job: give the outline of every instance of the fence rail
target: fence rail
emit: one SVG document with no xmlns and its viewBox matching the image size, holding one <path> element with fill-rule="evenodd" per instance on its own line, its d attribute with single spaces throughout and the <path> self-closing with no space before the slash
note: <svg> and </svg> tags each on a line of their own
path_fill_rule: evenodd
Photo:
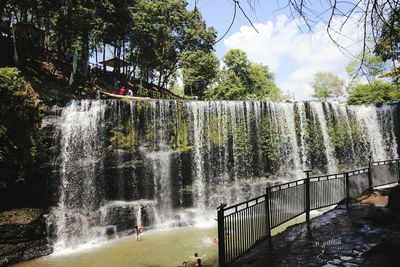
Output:
<svg viewBox="0 0 400 267">
<path fill-rule="evenodd" d="M 315 176 L 310 176 L 310 170 L 305 171 L 306 178 L 268 187 L 263 195 L 228 207 L 224 204 L 217 208 L 218 222 L 218 234 L 219 266 L 223 267 L 231 264 L 260 242 L 267 239 L 271 247 L 271 230 L 301 215 L 306 213 L 306 222 L 310 221 L 310 211 L 337 204 L 347 198 L 347 208 L 350 199 L 358 196 L 366 190 L 372 191 L 373 187 L 396 183 L 400 183 L 400 159 L 373 162 L 369 162 L 368 167 L 341 173 Z"/>
</svg>

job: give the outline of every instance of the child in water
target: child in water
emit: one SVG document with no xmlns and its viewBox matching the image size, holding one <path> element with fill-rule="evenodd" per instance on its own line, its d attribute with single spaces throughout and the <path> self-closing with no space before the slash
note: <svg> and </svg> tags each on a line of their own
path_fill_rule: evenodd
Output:
<svg viewBox="0 0 400 267">
<path fill-rule="evenodd" d="M 140 234 L 143 233 L 144 229 L 144 227 L 137 225 L 134 226 L 134 227 L 136 234 L 136 238 L 137 240 L 141 240 Z"/>
</svg>

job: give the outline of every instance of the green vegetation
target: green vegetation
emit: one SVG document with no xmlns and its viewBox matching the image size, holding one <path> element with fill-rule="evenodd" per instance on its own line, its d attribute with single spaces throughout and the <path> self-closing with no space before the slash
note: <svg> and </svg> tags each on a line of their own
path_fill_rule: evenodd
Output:
<svg viewBox="0 0 400 267">
<path fill-rule="evenodd" d="M 265 118 L 263 122 L 262 127 L 261 134 L 259 140 L 260 144 L 260 148 L 262 152 L 263 157 L 269 160 L 271 166 L 275 166 L 275 164 L 279 159 L 279 139 L 278 130 L 276 126 L 273 126 L 270 118 Z"/>
<path fill-rule="evenodd" d="M 215 30 L 207 27 L 198 9 L 187 10 L 187 0 L 155 0 L 151 1 L 143 0 L 117 0 L 90 1 L 82 0 L 39 0 L 25 1 L 5 0 L 0 6 L 0 21 L 9 21 L 10 17 L 16 19 L 12 22 L 19 28 L 28 29 L 32 36 L 38 36 L 37 40 L 28 40 L 43 48 L 41 52 L 30 53 L 23 53 L 27 48 L 23 44 L 26 37 L 17 33 L 17 49 L 22 61 L 38 58 L 43 51 L 44 45 L 53 52 L 47 56 L 63 60 L 68 63 L 76 48 L 80 56 L 78 68 L 81 76 L 85 79 L 88 74 L 88 63 L 90 55 L 94 56 L 98 62 L 98 51 L 102 52 L 104 61 L 106 50 L 112 51 L 113 56 L 128 62 L 130 70 L 129 75 L 126 68 L 119 66 L 115 66 L 118 72 L 122 71 L 135 79 L 150 83 L 154 83 L 165 88 L 175 77 L 182 55 L 192 51 L 201 51 L 206 55 L 211 53 L 216 36 Z M 193 68 L 201 68 L 202 63 L 192 59 L 191 63 Z M 10 34 L 5 38 L 12 39 Z"/>
<path fill-rule="evenodd" d="M 224 137 L 220 134 L 223 129 L 221 129 L 220 125 L 222 125 L 222 123 L 223 122 L 219 121 L 218 117 L 213 116 L 210 118 L 209 125 L 209 129 L 207 138 L 209 138 L 209 139 L 213 145 L 223 145 L 224 140 Z"/>
<path fill-rule="evenodd" d="M 398 85 L 391 83 L 387 83 L 380 81 L 375 81 L 369 84 L 360 84 L 351 90 L 348 99 L 348 104 L 380 104 L 387 103 L 400 100 L 400 90 Z"/>
<path fill-rule="evenodd" d="M 24 177 L 33 171 L 40 152 L 39 148 L 41 144 L 37 130 L 40 117 L 39 103 L 33 90 L 24 80 L 16 68 L 0 68 L 0 162 L 0 182 L 7 184 L 18 178 Z"/>
<path fill-rule="evenodd" d="M 314 97 L 318 98 L 318 99 L 326 101 L 328 99 L 326 98 L 337 97 L 342 96 L 344 92 L 343 89 L 344 85 L 344 81 L 340 79 L 337 75 L 327 72 L 322 72 L 320 71 L 315 74 L 313 80 L 311 84 L 315 92 Z"/>
<path fill-rule="evenodd" d="M 138 138 L 137 133 L 134 128 L 132 124 L 133 124 L 131 120 L 129 120 L 123 125 L 119 126 L 111 132 L 112 135 L 110 139 L 110 142 L 114 149 L 115 148 L 120 149 L 124 149 L 126 150 L 134 148 L 138 143 Z"/>
<path fill-rule="evenodd" d="M 172 136 L 171 137 L 172 139 L 171 144 L 172 142 L 172 147 L 176 152 L 181 153 L 188 151 L 192 149 L 192 146 L 189 145 L 189 126 L 190 122 L 184 119 L 183 108 L 182 102 L 178 102 L 178 117 L 176 123 L 174 120 L 174 128 L 173 126 L 174 132 Z"/>
<path fill-rule="evenodd" d="M 341 120 L 335 121 L 334 123 L 331 119 L 328 125 L 329 129 L 329 134 L 331 138 L 332 144 L 334 145 L 335 149 L 339 149 L 339 150 L 347 147 L 350 145 L 348 136 L 346 134 L 346 124 Z"/>
<path fill-rule="evenodd" d="M 367 51 L 364 55 L 361 51 L 356 57 L 356 60 L 351 61 L 346 67 L 346 71 L 348 75 L 358 81 L 360 77 L 365 77 L 369 81 L 373 81 L 381 75 L 385 69 L 386 64 L 381 58 L 375 55 L 371 51 Z"/>
<path fill-rule="evenodd" d="M 392 60 L 392 69 L 387 75 L 388 77 L 392 77 L 393 81 L 400 82 L 400 69 L 398 64 L 400 57 L 400 20 L 400 8 L 396 5 L 392 10 L 388 18 L 382 26 L 381 33 L 379 37 L 378 42 L 375 48 L 375 53 L 380 56 L 384 60 Z"/>
<path fill-rule="evenodd" d="M 241 159 L 244 162 L 248 161 L 251 152 L 250 135 L 245 123 L 241 123 L 234 126 L 236 127 L 231 129 L 233 130 L 235 134 L 236 140 L 235 154 L 237 154 Z"/>
<path fill-rule="evenodd" d="M 189 51 L 182 54 L 181 58 L 181 62 L 183 70 L 184 94 L 190 96 L 197 96 L 203 99 L 204 92 L 215 78 L 218 72 L 219 62 L 218 58 L 212 53 L 200 50 L 196 51 Z"/>
<path fill-rule="evenodd" d="M 207 99 L 238 100 L 246 100 L 264 99 L 277 100 L 281 97 L 280 92 L 274 81 L 274 77 L 273 73 L 269 71 L 269 67 L 262 65 L 253 63 L 249 61 L 245 52 L 239 49 L 231 49 L 224 55 L 223 60 L 226 66 L 219 72 L 214 86 L 205 93 Z"/>
<path fill-rule="evenodd" d="M 319 123 L 317 119 L 315 118 L 311 118 L 313 119 L 306 119 L 305 122 L 305 139 L 308 145 L 309 158 L 310 158 L 316 162 L 312 162 L 311 166 L 318 165 L 325 156 L 325 151 L 323 148 L 325 147 L 322 134 L 321 128 Z"/>
</svg>

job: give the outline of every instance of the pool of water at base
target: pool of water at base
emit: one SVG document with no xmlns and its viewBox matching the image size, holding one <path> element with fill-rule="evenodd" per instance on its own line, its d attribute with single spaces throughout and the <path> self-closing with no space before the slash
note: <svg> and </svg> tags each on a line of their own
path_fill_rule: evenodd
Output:
<svg viewBox="0 0 400 267">
<path fill-rule="evenodd" d="M 90 244 L 74 249 L 57 252 L 51 255 L 14 265 L 16 267 L 76 267 L 80 266 L 91 267 L 123 267 L 127 266 L 132 267 L 174 267 L 182 265 L 183 261 L 190 263 L 190 259 L 193 254 L 197 252 L 202 259 L 203 264 L 208 267 L 214 267 L 218 266 L 218 245 L 212 241 L 217 235 L 217 224 L 212 227 L 184 227 L 165 230 L 152 230 L 144 232 L 140 241 L 136 241 L 136 236 L 132 235 L 122 238 L 96 244 Z M 303 214 L 271 230 L 273 236 L 283 231 L 288 227 L 305 221 L 305 215 Z M 316 217 L 326 212 L 335 207 L 335 205 L 318 210 L 311 211 L 311 218 Z M 194 264 L 190 264 L 187 266 L 194 266 Z"/>
<path fill-rule="evenodd" d="M 217 266 L 217 260 L 218 246 L 213 242 L 213 238 L 217 236 L 216 226 L 212 228 L 185 227 L 166 230 L 157 230 L 145 231 L 142 235 L 142 239 L 138 242 L 134 235 L 98 244 L 87 245 L 81 248 L 72 249 L 71 251 L 61 251 L 48 256 L 25 262 L 14 265 L 20 267 L 45 267 L 49 266 L 60 267 L 73 267 L 77 266 L 98 267 L 104 266 L 111 267 L 122 267 L 126 266 L 133 267 L 170 267 L 182 265 L 182 261 L 189 261 L 191 256 L 196 252 L 202 257 L 204 265 L 208 267 Z"/>
</svg>

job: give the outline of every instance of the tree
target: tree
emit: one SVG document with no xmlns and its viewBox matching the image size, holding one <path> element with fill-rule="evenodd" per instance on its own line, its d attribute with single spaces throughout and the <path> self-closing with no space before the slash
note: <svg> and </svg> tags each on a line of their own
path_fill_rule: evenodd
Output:
<svg viewBox="0 0 400 267">
<path fill-rule="evenodd" d="M 351 90 L 348 99 L 347 104 L 382 104 L 400 100 L 400 92 L 394 83 L 386 83 L 382 81 L 373 81 L 372 83 L 366 84 L 360 84 Z"/>
<path fill-rule="evenodd" d="M 326 102 L 327 98 L 334 97 L 338 97 L 342 95 L 343 95 L 344 91 L 343 90 L 344 85 L 344 81 L 341 79 L 336 75 L 328 72 L 324 72 L 320 71 L 315 74 L 312 82 L 311 85 L 313 88 L 315 93 L 314 96 L 315 97 L 321 100 L 322 99 Z"/>
<path fill-rule="evenodd" d="M 184 91 L 186 95 L 197 96 L 202 98 L 206 89 L 216 77 L 218 72 L 219 65 L 219 61 L 215 54 L 211 52 L 202 51 L 201 49 L 196 51 L 189 51 L 182 53 L 181 58 L 181 64 L 183 72 Z"/>
<path fill-rule="evenodd" d="M 247 57 L 247 55 L 243 50 L 237 49 L 231 49 L 227 51 L 223 57 L 223 61 L 228 69 L 234 72 L 236 76 L 240 78 L 244 83 L 248 83 L 249 79 L 251 64 Z"/>
<path fill-rule="evenodd" d="M 364 65 L 364 58 L 367 53 L 375 47 L 379 47 L 379 45 L 385 43 L 383 50 L 388 51 L 387 47 L 393 47 L 387 55 L 394 55 L 398 65 L 400 36 L 399 32 L 400 1 L 396 0 L 379 0 L 347 1 L 331 0 L 319 1 L 317 5 L 313 1 L 295 0 L 286 0 L 279 8 L 285 8 L 290 10 L 292 18 L 300 18 L 301 23 L 300 28 L 304 24 L 311 32 L 314 27 L 319 27 L 321 22 L 325 24 L 328 36 L 337 46 L 342 52 L 347 54 L 352 57 L 356 58 L 347 48 L 343 46 L 339 38 L 344 37 L 351 41 L 352 36 L 346 36 L 345 29 L 347 24 L 357 24 L 362 31 L 363 45 L 362 56 L 359 64 Z M 400 80 L 400 68 L 396 65 L 396 61 L 392 59 L 393 65 L 393 70 L 387 74 L 395 78 L 396 80 Z M 236 17 L 236 7 L 239 7 L 252 26 L 254 26 L 242 8 L 239 1 L 232 0 L 235 6 L 233 23 Z M 257 0 L 245 0 L 253 13 L 257 11 Z M 359 40 L 355 40 L 354 44 L 359 42 Z M 358 67 L 357 71 L 362 70 Z M 382 55 L 387 54 L 384 51 Z M 382 58 L 386 60 L 384 55 Z"/>
<path fill-rule="evenodd" d="M 251 99 L 269 99 L 276 100 L 280 98 L 280 92 L 274 81 L 274 76 L 272 72 L 270 72 L 268 66 L 253 63 L 247 58 L 247 54 L 243 51 L 238 49 L 234 49 L 227 51 L 223 58 L 225 66 L 220 72 L 215 87 L 207 91 L 207 96 L 212 99 L 224 99 L 228 100 Z"/>
<path fill-rule="evenodd" d="M 250 67 L 249 76 L 249 86 L 250 94 L 246 97 L 249 99 L 263 99 L 278 100 L 282 97 L 281 93 L 274 80 L 274 75 L 269 69 L 268 65 L 256 64 L 252 63 Z M 254 95 L 251 97 L 250 95 Z"/>
<path fill-rule="evenodd" d="M 207 27 L 201 16 L 200 12 L 196 9 L 191 12 L 186 9 L 187 2 L 183 0 L 177 0 L 167 1 L 157 0 L 153 1 L 139 0 L 135 8 L 130 11 L 134 22 L 131 28 L 131 36 L 130 40 L 132 60 L 136 60 L 140 78 L 144 78 L 148 80 L 152 78 L 158 78 L 158 85 L 166 85 L 179 67 L 179 60 L 182 54 L 188 51 L 194 51 L 199 50 L 207 52 L 211 52 L 216 37 L 215 30 Z"/>
<path fill-rule="evenodd" d="M 245 99 L 246 94 L 246 88 L 241 79 L 232 71 L 227 70 L 223 70 L 219 72 L 217 79 L 217 86 L 211 88 L 206 91 L 205 95 L 207 99 L 216 100 L 238 100 Z"/>
<path fill-rule="evenodd" d="M 357 54 L 356 59 L 351 61 L 346 67 L 346 71 L 349 75 L 355 79 L 359 78 L 360 70 L 363 77 L 364 77 L 369 81 L 373 81 L 381 75 L 382 75 L 386 67 L 386 63 L 379 57 L 373 54 L 369 50 L 368 54 L 364 55 L 364 59 L 362 59 L 363 53 L 361 52 Z"/>
<path fill-rule="evenodd" d="M 394 81 L 399 82 L 400 80 L 400 69 L 399 65 L 400 57 L 400 8 L 397 4 L 390 14 L 389 19 L 383 23 L 380 35 L 375 48 L 375 52 L 384 60 L 392 60 L 392 69 L 388 76 L 393 77 Z"/>
<path fill-rule="evenodd" d="M 16 177 L 21 176 L 25 176 L 30 170 L 35 160 L 35 132 L 38 126 L 40 119 L 39 102 L 32 88 L 25 83 L 18 70 L 14 68 L 0 68 L 0 184 L 3 182 L 11 184 Z"/>
</svg>

